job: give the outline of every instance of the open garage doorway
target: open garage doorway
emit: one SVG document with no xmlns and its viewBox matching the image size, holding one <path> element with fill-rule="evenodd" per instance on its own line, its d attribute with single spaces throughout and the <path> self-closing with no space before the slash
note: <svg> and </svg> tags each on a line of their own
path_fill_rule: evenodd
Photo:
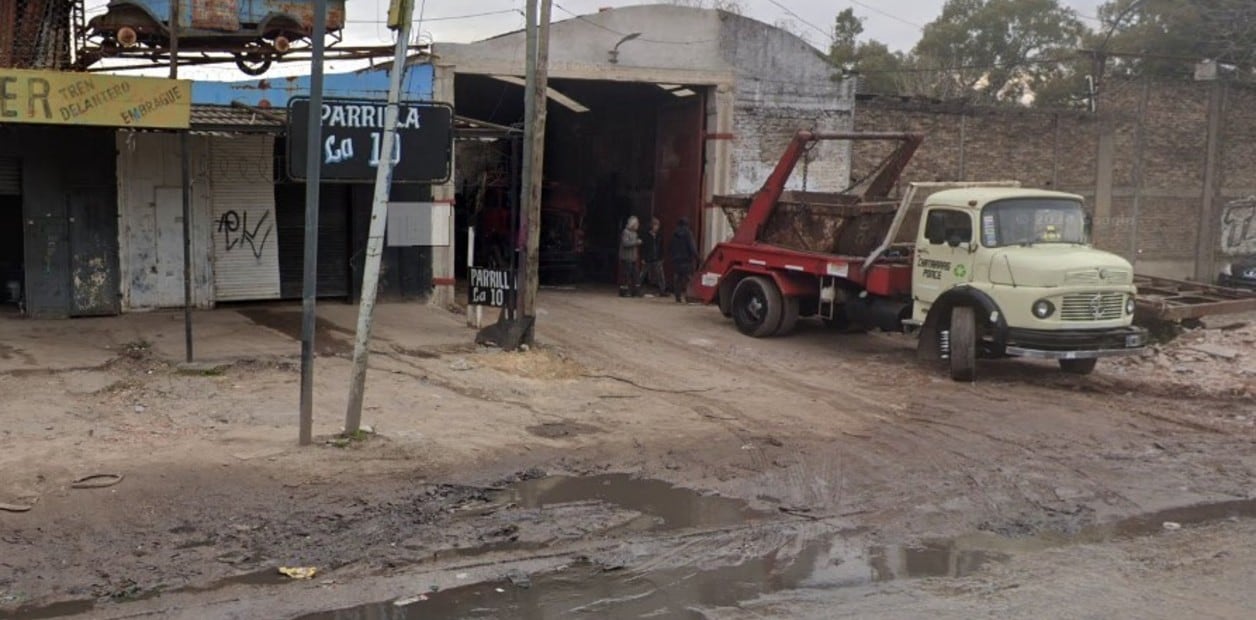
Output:
<svg viewBox="0 0 1256 620">
<path fill-rule="evenodd" d="M 542 212 L 541 247 L 542 285 L 616 282 L 620 231 L 630 216 L 636 215 L 645 229 L 652 218 L 660 219 L 665 247 L 680 218 L 686 218 L 695 232 L 702 229 L 700 222 L 704 156 L 705 88 L 663 84 L 553 78 L 550 82 Z M 466 238 L 468 223 L 476 223 L 477 261 L 482 260 L 480 248 L 502 243 L 499 229 L 509 220 L 510 192 L 518 192 L 519 166 L 512 164 L 510 140 L 459 145 L 456 184 L 459 199 L 459 238 Z M 458 116 L 509 126 L 523 125 L 523 81 L 516 78 L 458 73 L 455 79 L 455 105 Z"/>
</svg>

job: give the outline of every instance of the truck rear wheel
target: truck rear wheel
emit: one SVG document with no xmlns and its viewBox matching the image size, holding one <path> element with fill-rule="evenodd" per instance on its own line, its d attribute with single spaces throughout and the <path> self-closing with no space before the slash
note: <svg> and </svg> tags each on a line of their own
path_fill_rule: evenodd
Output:
<svg viewBox="0 0 1256 620">
<path fill-rule="evenodd" d="M 959 306 L 952 309 L 950 322 L 949 343 L 949 358 L 951 378 L 956 381 L 972 382 L 975 378 L 976 370 L 976 351 L 977 339 L 975 313 L 971 307 Z"/>
<path fill-rule="evenodd" d="M 1070 374 L 1083 375 L 1088 375 L 1095 369 L 1098 360 L 1094 358 L 1086 359 L 1060 359 L 1059 364 L 1062 372 Z"/>
<path fill-rule="evenodd" d="M 750 276 L 739 282 L 733 294 L 731 306 L 734 321 L 739 331 L 746 335 L 758 338 L 770 336 L 776 333 L 781 324 L 784 308 L 784 299 L 776 286 L 770 279 L 760 276 Z"/>
<path fill-rule="evenodd" d="M 786 336 L 793 332 L 795 328 L 800 315 L 800 300 L 796 297 L 783 297 L 783 309 L 781 322 L 774 335 L 777 336 Z"/>
</svg>

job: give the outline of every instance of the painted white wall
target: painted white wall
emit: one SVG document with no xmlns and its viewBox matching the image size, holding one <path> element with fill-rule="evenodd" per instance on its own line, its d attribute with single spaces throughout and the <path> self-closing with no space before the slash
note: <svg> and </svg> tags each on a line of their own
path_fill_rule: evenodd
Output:
<svg viewBox="0 0 1256 620">
<path fill-rule="evenodd" d="M 183 276 L 182 206 L 180 151 L 177 134 L 117 132 L 120 283 L 123 312 L 182 306 L 184 301 Z M 210 249 L 211 213 L 207 170 L 208 158 L 208 140 L 201 136 L 191 136 L 188 141 L 192 179 L 192 211 L 193 303 L 198 307 L 210 307 L 213 303 L 213 281 Z"/>
</svg>

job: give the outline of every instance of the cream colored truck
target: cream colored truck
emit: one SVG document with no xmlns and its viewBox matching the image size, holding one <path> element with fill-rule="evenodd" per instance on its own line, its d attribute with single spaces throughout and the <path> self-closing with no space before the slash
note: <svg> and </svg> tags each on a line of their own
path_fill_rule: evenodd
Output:
<svg viewBox="0 0 1256 620">
<path fill-rule="evenodd" d="M 1139 353 L 1146 344 L 1147 331 L 1132 325 L 1136 300 L 1132 265 L 1123 258 L 1090 245 L 1088 218 L 1080 195 L 1013 187 L 969 187 L 935 192 L 924 201 L 913 257 L 911 317 L 904 322 L 908 328 L 919 328 L 921 356 L 949 359 L 950 373 L 956 380 L 972 380 L 977 357 L 1024 357 L 1056 359 L 1063 371 L 1085 375 L 1093 370 L 1098 358 Z"/>
<path fill-rule="evenodd" d="M 834 326 L 852 325 L 918 333 L 921 359 L 947 361 L 953 379 L 972 381 L 978 358 L 1027 357 L 1057 360 L 1063 372 L 1091 373 L 1100 357 L 1135 354 L 1146 346 L 1147 331 L 1132 325 L 1136 302 L 1131 265 L 1121 257 L 1092 248 L 1082 197 L 1071 194 L 1022 188 L 1014 182 L 909 183 L 899 199 L 893 198 L 900 174 L 923 139 L 921 134 L 852 132 L 827 134 L 799 131 L 762 187 L 752 196 L 715 196 L 736 229 L 731 239 L 715 245 L 695 275 L 689 292 L 706 304 L 716 304 L 742 333 L 756 338 L 791 334 L 801 317 L 817 317 Z M 816 142 L 825 140 L 893 141 L 900 144 L 865 178 L 839 194 L 785 190 L 795 166 Z"/>
</svg>

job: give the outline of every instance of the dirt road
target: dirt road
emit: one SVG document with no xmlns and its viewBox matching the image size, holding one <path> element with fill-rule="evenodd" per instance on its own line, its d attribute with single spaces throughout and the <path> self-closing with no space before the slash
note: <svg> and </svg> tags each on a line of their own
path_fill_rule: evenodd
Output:
<svg viewBox="0 0 1256 620">
<path fill-rule="evenodd" d="M 365 617 L 385 611 L 460 618 L 479 608 L 489 617 L 641 616 L 830 617 L 835 602 L 858 616 L 1038 617 L 1050 614 L 1157 617 L 1195 603 L 1219 618 L 1256 601 L 1231 576 L 1256 564 L 1241 542 L 1251 525 L 1224 519 L 1252 514 L 1255 346 L 1235 336 L 1225 382 L 1134 364 L 1102 365 L 1094 377 L 1064 377 L 1051 366 L 1018 361 L 983 364 L 979 383 L 964 386 L 914 362 L 910 338 L 881 334 L 839 334 L 808 323 L 789 339 L 754 340 L 740 335 L 713 309 L 654 299 L 622 300 L 601 292 L 545 291 L 539 308 L 541 349 L 516 355 L 475 348 L 457 316 L 425 317 L 421 335 L 412 335 L 404 317 L 375 343 L 365 420 L 378 432 L 362 441 L 293 447 L 297 372 L 291 355 L 250 355 L 210 369 L 179 370 L 142 341 L 116 343 L 111 361 L 92 367 L 0 373 L 6 400 L 0 444 L 0 502 L 26 512 L 0 511 L 0 617 L 46 617 L 78 612 L 103 617 Z M 347 373 L 348 311 L 324 324 L 317 389 L 320 441 L 338 433 Z M 223 337 L 283 339 L 299 308 L 240 309 L 247 325 Z M 72 480 L 94 473 L 121 473 L 122 482 L 105 488 L 73 488 Z M 279 566 L 318 566 L 314 580 L 294 582 L 276 573 Z M 1203 506 L 1189 513 L 1156 513 L 1182 506 Z"/>
</svg>

